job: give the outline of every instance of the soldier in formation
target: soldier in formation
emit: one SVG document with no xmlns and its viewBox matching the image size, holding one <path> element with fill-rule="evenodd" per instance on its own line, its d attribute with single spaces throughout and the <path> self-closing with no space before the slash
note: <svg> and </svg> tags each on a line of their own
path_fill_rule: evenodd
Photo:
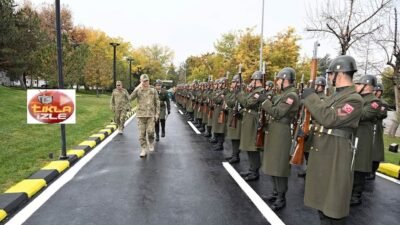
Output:
<svg viewBox="0 0 400 225">
<path fill-rule="evenodd" d="M 351 205 L 357 205 L 361 204 L 361 199 L 365 184 L 365 179 L 372 171 L 372 166 L 373 142 L 375 134 L 374 128 L 381 109 L 381 101 L 374 95 L 373 91 L 377 84 L 375 76 L 369 75 L 365 75 L 355 82 L 357 92 L 362 96 L 364 103 L 362 107 L 362 111 L 356 134 L 359 140 L 357 150 L 355 157 L 353 190 L 351 200 Z"/>
</svg>

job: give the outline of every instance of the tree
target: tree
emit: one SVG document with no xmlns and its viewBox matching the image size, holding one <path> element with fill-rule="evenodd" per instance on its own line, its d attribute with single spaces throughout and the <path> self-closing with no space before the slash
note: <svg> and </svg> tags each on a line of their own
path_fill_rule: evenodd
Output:
<svg viewBox="0 0 400 225">
<path fill-rule="evenodd" d="M 267 63 L 267 77 L 273 79 L 275 74 L 285 67 L 289 67 L 296 68 L 299 60 L 299 53 L 300 47 L 296 42 L 301 39 L 295 32 L 295 28 L 290 27 L 285 30 L 286 31 L 280 32 L 276 35 L 270 40 L 268 40 L 266 45 L 264 49 L 265 54 Z M 305 68 L 305 70 L 300 73 L 297 71 L 298 80 L 301 76 L 301 73 L 306 73 L 309 76 L 310 69 Z M 309 65 L 310 61 L 306 62 L 300 62 Z"/>
<path fill-rule="evenodd" d="M 382 29 L 384 25 L 382 20 L 379 20 L 390 8 L 392 0 L 370 0 L 366 1 L 356 0 L 326 0 L 321 3 L 321 7 L 316 7 L 317 11 L 312 16 L 312 12 L 309 16 L 309 22 L 306 30 L 311 32 L 320 37 L 325 37 L 326 35 L 335 39 L 339 42 L 340 50 L 340 55 L 345 55 L 350 47 L 367 36 Z"/>
</svg>

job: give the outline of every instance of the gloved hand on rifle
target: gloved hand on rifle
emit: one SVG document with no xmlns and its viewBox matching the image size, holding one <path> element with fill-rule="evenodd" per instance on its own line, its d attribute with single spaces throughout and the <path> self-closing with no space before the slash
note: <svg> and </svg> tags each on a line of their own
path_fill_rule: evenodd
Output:
<svg viewBox="0 0 400 225">
<path fill-rule="evenodd" d="M 307 97 L 313 93 L 315 93 L 315 89 L 311 88 L 304 88 L 303 91 L 302 95 L 302 99 L 306 99 Z"/>
</svg>

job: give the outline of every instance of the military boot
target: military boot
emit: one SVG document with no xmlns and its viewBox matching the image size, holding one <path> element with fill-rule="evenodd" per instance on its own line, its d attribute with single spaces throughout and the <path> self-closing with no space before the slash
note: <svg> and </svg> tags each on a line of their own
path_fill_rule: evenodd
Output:
<svg viewBox="0 0 400 225">
<path fill-rule="evenodd" d="M 215 137 L 211 137 L 209 140 L 210 143 L 215 144 L 218 142 L 216 138 Z"/>
<path fill-rule="evenodd" d="M 361 193 L 353 193 L 351 197 L 350 204 L 350 206 L 354 206 L 361 205 L 362 203 L 361 197 Z"/>
<path fill-rule="evenodd" d="M 276 201 L 278 194 L 278 193 L 276 190 L 272 190 L 274 191 L 271 194 L 267 195 L 262 195 L 261 198 L 266 202 L 272 203 Z"/>
<path fill-rule="evenodd" d="M 140 154 L 140 158 L 142 158 L 146 157 L 147 153 L 146 154 L 146 150 L 142 149 Z"/>
<path fill-rule="evenodd" d="M 219 141 L 214 145 L 213 150 L 214 151 L 222 151 L 223 149 L 223 142 Z"/>
<path fill-rule="evenodd" d="M 273 204 L 271 205 L 271 209 L 274 211 L 278 211 L 286 206 L 286 202 L 285 193 L 279 193 L 278 192 L 277 197 Z"/>
<path fill-rule="evenodd" d="M 200 127 L 199 131 L 202 132 L 206 131 L 205 130 L 205 125 L 203 123 Z"/>
<path fill-rule="evenodd" d="M 228 162 L 231 164 L 239 163 L 240 162 L 240 158 L 237 154 L 237 157 L 236 155 L 232 157 L 231 157 Z"/>
<path fill-rule="evenodd" d="M 254 181 L 259 179 L 259 175 L 258 172 L 252 171 L 251 170 L 250 174 L 249 174 L 245 177 L 244 178 L 245 181 Z"/>
<path fill-rule="evenodd" d="M 205 132 L 204 137 L 211 137 L 211 131 L 212 127 L 211 126 L 207 126 L 206 129 L 206 134 Z"/>
<path fill-rule="evenodd" d="M 375 173 L 370 173 L 370 175 L 366 176 L 366 178 L 364 179 L 369 180 L 375 180 Z"/>
<path fill-rule="evenodd" d="M 246 177 L 252 172 L 248 171 L 242 171 L 238 173 L 241 175 L 239 176 Z"/>
<path fill-rule="evenodd" d="M 155 140 L 158 142 L 160 140 L 159 135 L 157 132 Z"/>
<path fill-rule="evenodd" d="M 166 121 L 165 120 L 161 120 L 161 126 L 162 130 L 161 137 L 165 137 L 165 123 Z"/>
</svg>

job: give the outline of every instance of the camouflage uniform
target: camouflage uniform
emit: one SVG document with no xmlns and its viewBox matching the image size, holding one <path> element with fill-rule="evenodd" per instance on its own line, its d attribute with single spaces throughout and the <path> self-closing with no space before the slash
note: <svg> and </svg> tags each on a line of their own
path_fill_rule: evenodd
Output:
<svg viewBox="0 0 400 225">
<path fill-rule="evenodd" d="M 138 126 L 140 133 L 139 139 L 141 147 L 142 152 L 146 152 L 147 149 L 153 150 L 154 146 L 154 141 L 155 137 L 154 136 L 155 132 L 154 127 L 155 120 L 158 119 L 160 112 L 160 103 L 157 91 L 152 87 L 150 86 L 146 89 L 140 86 L 139 86 L 130 94 L 130 100 L 137 99 L 138 101 L 136 115 L 138 123 Z M 142 78 L 148 79 L 147 75 Z M 147 144 L 146 135 L 148 136 L 148 142 Z"/>
<path fill-rule="evenodd" d="M 110 103 L 112 111 L 114 112 L 114 121 L 117 125 L 119 130 L 121 131 L 124 129 L 124 125 L 126 118 L 126 114 L 129 109 L 130 109 L 129 100 L 129 94 L 126 89 L 122 89 L 118 90 L 117 88 L 113 90 Z M 118 81 L 117 84 L 118 86 Z"/>
</svg>

